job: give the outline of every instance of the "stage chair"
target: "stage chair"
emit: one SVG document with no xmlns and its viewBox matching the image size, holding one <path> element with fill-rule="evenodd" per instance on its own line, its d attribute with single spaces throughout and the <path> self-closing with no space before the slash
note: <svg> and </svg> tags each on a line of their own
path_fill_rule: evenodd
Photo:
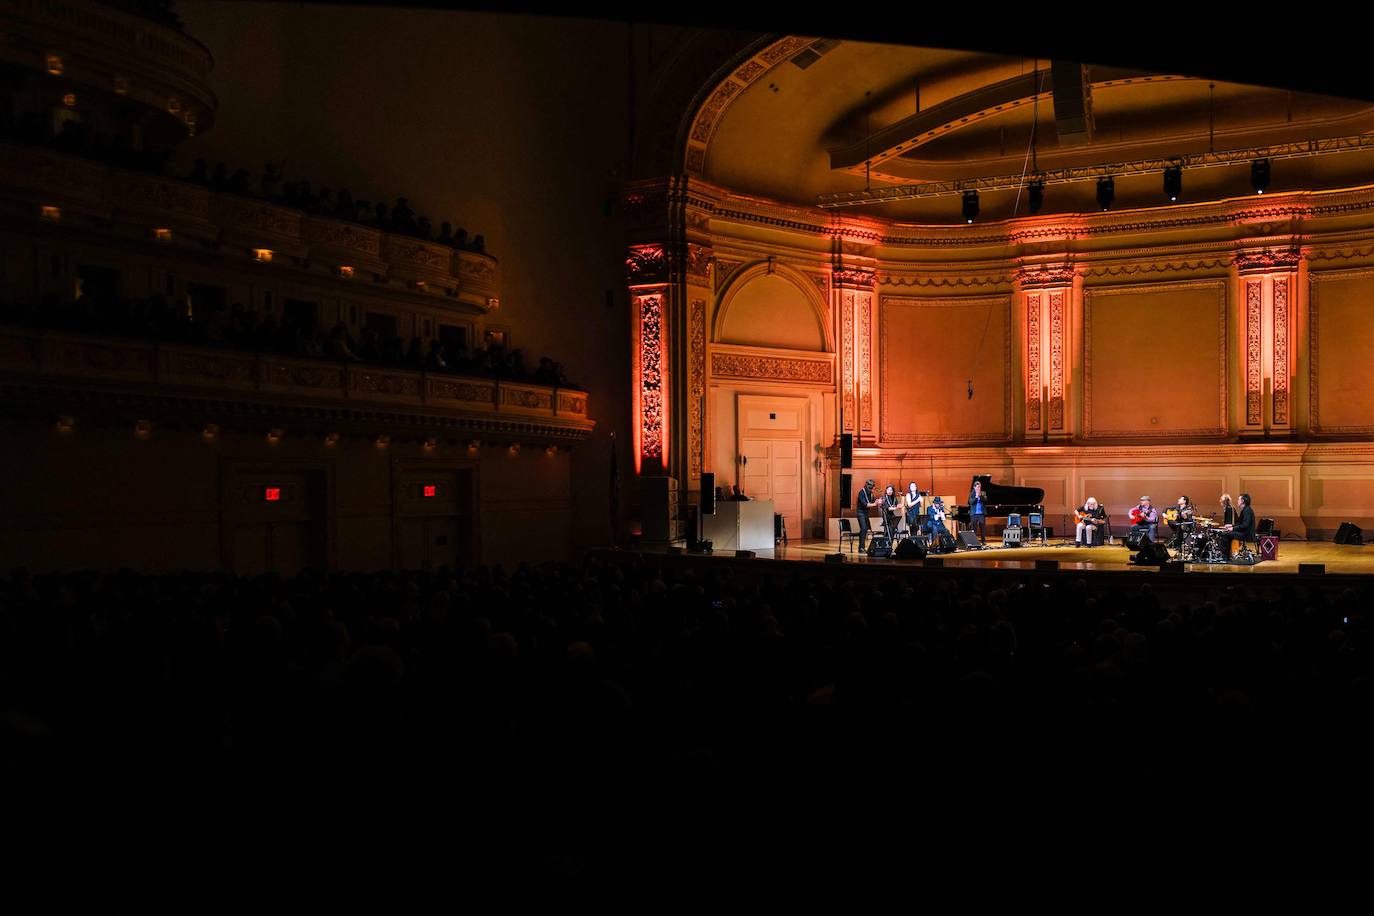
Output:
<svg viewBox="0 0 1374 916">
<path fill-rule="evenodd" d="M 842 551 L 847 538 L 851 548 L 851 553 L 855 553 L 857 548 L 856 545 L 859 537 L 858 532 L 853 530 L 851 526 L 851 520 L 848 518 L 840 518 L 838 522 L 840 534 L 840 541 L 839 550 Z"/>
</svg>

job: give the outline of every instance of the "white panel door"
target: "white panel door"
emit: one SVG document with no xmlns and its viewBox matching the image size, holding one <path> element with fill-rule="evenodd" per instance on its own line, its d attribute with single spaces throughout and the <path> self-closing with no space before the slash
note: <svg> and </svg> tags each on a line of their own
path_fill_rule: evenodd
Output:
<svg viewBox="0 0 1374 916">
<path fill-rule="evenodd" d="M 774 503 L 774 511 L 784 516 L 789 538 L 801 536 L 802 440 L 746 438 L 742 440 L 742 455 L 747 459 L 742 467 L 744 493 L 754 499 L 771 499 Z"/>
</svg>

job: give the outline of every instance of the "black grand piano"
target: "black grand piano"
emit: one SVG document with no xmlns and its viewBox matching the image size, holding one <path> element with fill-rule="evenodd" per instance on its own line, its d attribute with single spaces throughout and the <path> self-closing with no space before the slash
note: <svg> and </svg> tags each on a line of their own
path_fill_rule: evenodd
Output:
<svg viewBox="0 0 1374 916">
<path fill-rule="evenodd" d="M 995 518 L 1003 519 L 1014 513 L 1022 515 L 1022 525 L 1027 524 L 1027 516 L 1034 513 L 1043 516 L 1044 489 L 1039 488 L 1010 486 L 993 483 L 989 475 L 975 475 L 968 486 L 971 491 L 973 482 L 981 482 L 986 513 L 989 523 Z M 962 524 L 970 523 L 970 506 L 958 505 L 953 517 Z"/>
</svg>

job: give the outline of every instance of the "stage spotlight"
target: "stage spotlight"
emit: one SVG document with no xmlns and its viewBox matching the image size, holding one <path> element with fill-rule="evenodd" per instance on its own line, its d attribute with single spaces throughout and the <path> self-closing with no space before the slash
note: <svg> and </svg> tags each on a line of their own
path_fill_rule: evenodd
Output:
<svg viewBox="0 0 1374 916">
<path fill-rule="evenodd" d="M 1182 192 L 1182 170 L 1180 166 L 1175 165 L 1166 168 L 1163 174 L 1163 186 L 1164 192 L 1171 202 L 1178 200 Z"/>
<path fill-rule="evenodd" d="M 1105 211 L 1109 209 L 1114 199 L 1114 179 L 1110 176 L 1099 179 L 1097 185 L 1096 199 L 1102 210 Z"/>
<path fill-rule="evenodd" d="M 1030 183 L 1028 190 L 1028 210 L 1031 215 L 1037 215 L 1041 210 L 1043 206 L 1044 188 L 1044 183 L 1040 180 L 1035 180 Z"/>
<path fill-rule="evenodd" d="M 979 212 L 979 193 L 975 190 L 967 190 L 963 192 L 962 213 L 967 223 L 973 223 Z"/>
<path fill-rule="evenodd" d="M 1257 194 L 1263 194 L 1270 184 L 1270 159 L 1260 159 L 1251 162 L 1251 186 Z"/>
</svg>

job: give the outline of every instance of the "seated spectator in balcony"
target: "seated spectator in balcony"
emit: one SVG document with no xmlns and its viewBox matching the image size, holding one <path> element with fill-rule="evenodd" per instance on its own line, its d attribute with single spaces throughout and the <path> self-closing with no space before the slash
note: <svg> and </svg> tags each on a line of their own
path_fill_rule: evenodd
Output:
<svg viewBox="0 0 1374 916">
<path fill-rule="evenodd" d="M 510 378 L 521 381 L 528 381 L 530 378 L 530 374 L 525 366 L 524 361 L 523 353 L 518 347 L 510 352 L 507 364 L 507 370 Z"/>
<path fill-rule="evenodd" d="M 245 169 L 237 169 L 230 178 L 226 190 L 231 193 L 247 196 L 251 194 L 250 185 L 250 177 L 249 172 Z"/>
<path fill-rule="evenodd" d="M 193 168 L 188 180 L 201 184 L 209 184 L 208 162 L 202 157 L 194 159 Z"/>
<path fill-rule="evenodd" d="M 280 335 L 281 329 L 277 322 L 274 314 L 268 310 L 258 327 L 257 349 L 266 352 L 277 352 L 280 344 Z"/>
<path fill-rule="evenodd" d="M 331 189 L 327 187 L 323 187 L 320 191 L 318 196 L 312 204 L 313 210 L 311 211 L 321 215 L 333 215 L 336 206 Z"/>
<path fill-rule="evenodd" d="M 343 321 L 338 321 L 332 330 L 329 337 L 327 355 L 333 359 L 349 362 L 358 362 L 359 358 L 353 351 L 347 329 Z"/>
<path fill-rule="evenodd" d="M 440 232 L 437 241 L 442 244 L 452 246 L 454 242 L 451 223 L 447 221 L 441 222 Z"/>
<path fill-rule="evenodd" d="M 553 386 L 557 385 L 557 378 L 554 369 L 554 363 L 549 357 L 544 356 L 540 358 L 539 365 L 534 374 L 534 381 L 542 385 Z"/>
<path fill-rule="evenodd" d="M 460 227 L 454 237 L 453 243 L 455 247 L 462 249 L 466 249 L 469 243 L 467 230 Z"/>
<path fill-rule="evenodd" d="M 281 196 L 283 176 L 280 168 L 275 162 L 269 161 L 264 164 L 264 172 L 260 182 L 262 197 L 268 200 L 277 200 Z"/>
<path fill-rule="evenodd" d="M 229 182 L 229 172 L 226 164 L 222 161 L 217 163 L 210 181 L 213 188 L 217 190 L 226 190 Z"/>
<path fill-rule="evenodd" d="M 419 229 L 414 217 L 414 212 L 408 205 L 408 198 L 398 197 L 395 205 L 392 209 L 390 226 L 392 231 L 399 234 L 415 235 Z"/>
<path fill-rule="evenodd" d="M 373 328 L 364 328 L 355 351 L 363 362 L 380 362 L 381 342 L 378 332 Z"/>
<path fill-rule="evenodd" d="M 418 237 L 424 240 L 429 241 L 433 239 L 433 232 L 430 220 L 426 215 L 419 218 L 416 233 Z"/>
<path fill-rule="evenodd" d="M 450 368 L 445 358 L 443 342 L 437 339 L 433 339 L 430 343 L 429 351 L 425 361 L 426 368 L 432 371 L 446 371 Z"/>
<path fill-rule="evenodd" d="M 341 188 L 337 195 L 333 214 L 335 218 L 349 220 L 357 219 L 357 207 L 348 188 Z"/>
<path fill-rule="evenodd" d="M 380 229 L 387 229 L 390 225 L 390 219 L 388 214 L 386 205 L 381 202 L 375 204 L 373 224 Z"/>
<path fill-rule="evenodd" d="M 471 246 L 471 250 L 476 253 L 481 254 L 485 254 L 485 242 L 484 235 L 478 234 L 473 240 Z"/>
</svg>

